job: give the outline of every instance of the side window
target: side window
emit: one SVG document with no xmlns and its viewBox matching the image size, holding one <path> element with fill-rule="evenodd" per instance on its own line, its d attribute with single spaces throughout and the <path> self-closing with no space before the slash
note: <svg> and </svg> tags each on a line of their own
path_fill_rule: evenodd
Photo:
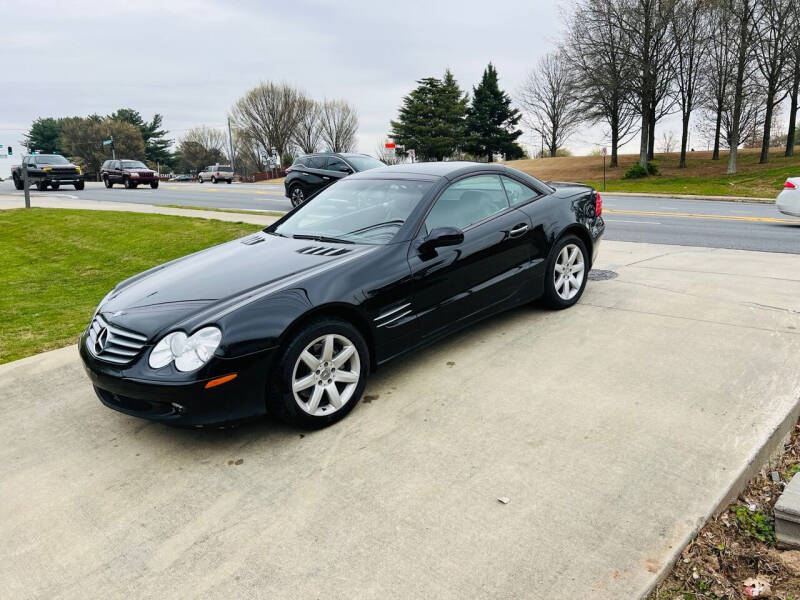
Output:
<svg viewBox="0 0 800 600">
<path fill-rule="evenodd" d="M 327 158 L 325 157 L 315 156 L 309 158 L 306 163 L 308 168 L 315 169 L 324 169 Z"/>
<path fill-rule="evenodd" d="M 499 175 L 479 175 L 457 181 L 447 188 L 439 197 L 426 219 L 425 226 L 429 232 L 438 227 L 456 227 L 460 229 L 464 229 L 495 214 L 507 209 L 509 205 Z"/>
<path fill-rule="evenodd" d="M 502 181 L 511 206 L 517 205 L 539 196 L 539 193 L 525 185 L 515 180 L 505 176 L 501 176 Z"/>
<path fill-rule="evenodd" d="M 336 157 L 330 157 L 325 168 L 326 170 L 333 171 L 341 172 L 345 169 L 349 169 L 344 161 Z"/>
</svg>

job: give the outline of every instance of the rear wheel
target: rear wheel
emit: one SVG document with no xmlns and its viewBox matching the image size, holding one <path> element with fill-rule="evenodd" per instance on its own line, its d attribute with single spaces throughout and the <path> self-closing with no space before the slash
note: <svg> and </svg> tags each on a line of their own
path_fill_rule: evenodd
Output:
<svg viewBox="0 0 800 600">
<path fill-rule="evenodd" d="M 47 189 L 47 184 L 44 182 L 37 182 L 36 185 L 37 190 L 40 191 L 46 191 Z"/>
<path fill-rule="evenodd" d="M 201 185 L 203 182 L 203 178 L 199 176 L 198 177 L 198 181 Z"/>
<path fill-rule="evenodd" d="M 83 190 L 85 186 L 85 182 L 83 181 L 79 181 L 74 183 L 74 189 L 77 190 Z"/>
<path fill-rule="evenodd" d="M 232 183 L 232 179 L 228 179 L 227 182 L 227 184 L 231 184 Z"/>
<path fill-rule="evenodd" d="M 55 191 L 60 189 L 60 184 L 56 183 L 52 184 L 51 185 L 51 189 Z"/>
<path fill-rule="evenodd" d="M 305 201 L 305 191 L 301 184 L 295 184 L 291 186 L 289 191 L 289 195 L 292 206 L 297 207 Z"/>
<path fill-rule="evenodd" d="M 298 332 L 287 344 L 270 383 L 268 408 L 283 420 L 305 428 L 319 428 L 332 424 L 345 417 L 359 401 L 365 387 L 370 365 L 367 346 L 360 332 L 348 322 L 331 318 L 323 318 L 311 322 Z"/>
<path fill-rule="evenodd" d="M 217 182 L 217 180 L 215 176 L 212 176 L 211 178 L 211 182 L 212 184 L 216 184 Z"/>
<path fill-rule="evenodd" d="M 549 257 L 545 277 L 545 287 L 543 301 L 546 306 L 555 309 L 563 309 L 574 305 L 581 297 L 586 285 L 589 266 L 589 259 L 587 250 L 582 240 L 574 235 L 566 235 L 559 240 L 553 248 Z"/>
<path fill-rule="evenodd" d="M 153 189 L 157 189 L 159 186 L 159 181 L 153 181 L 152 183 L 151 181 L 150 187 Z"/>
</svg>

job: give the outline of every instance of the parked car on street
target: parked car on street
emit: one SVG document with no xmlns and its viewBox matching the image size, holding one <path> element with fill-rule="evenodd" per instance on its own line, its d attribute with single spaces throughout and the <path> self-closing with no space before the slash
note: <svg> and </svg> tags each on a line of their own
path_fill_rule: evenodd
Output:
<svg viewBox="0 0 800 600">
<path fill-rule="evenodd" d="M 194 179 L 195 178 L 191 175 L 187 174 L 179 174 L 181 175 L 176 175 L 170 178 L 169 181 L 172 182 L 182 182 L 193 181 Z"/>
<path fill-rule="evenodd" d="M 386 166 L 383 162 L 368 155 L 349 153 L 317 153 L 298 157 L 288 169 L 284 184 L 286 197 L 290 199 L 293 206 L 298 206 L 316 193 L 333 183 L 353 173 Z"/>
<path fill-rule="evenodd" d="M 270 412 L 301 427 L 322 427 L 343 418 L 358 403 L 370 372 L 377 366 L 496 313 L 539 298 L 550 308 L 563 309 L 574 305 L 582 295 L 604 231 L 601 196 L 589 186 L 563 183 L 549 185 L 505 165 L 458 162 L 440 162 L 390 166 L 355 174 L 323 190 L 262 231 L 161 265 L 119 283 L 100 303 L 79 342 L 79 351 L 100 402 L 121 412 L 162 422 L 197 426 L 248 419 Z"/>
<path fill-rule="evenodd" d="M 159 185 L 159 174 L 140 161 L 136 160 L 122 159 L 116 160 L 106 160 L 101 167 L 100 176 L 106 188 L 112 188 L 115 183 L 121 183 L 127 189 L 135 188 L 139 185 L 148 185 L 155 190 Z"/>
<path fill-rule="evenodd" d="M 783 190 L 778 196 L 776 202 L 777 207 L 780 212 L 791 216 L 800 217 L 800 177 L 787 179 Z"/>
<path fill-rule="evenodd" d="M 75 190 L 83 190 L 85 185 L 85 177 L 81 167 L 73 164 L 61 155 L 51 154 L 24 155 L 22 162 L 26 166 L 31 184 L 35 184 L 36 190 L 43 191 L 49 187 L 57 191 L 61 184 L 73 185 Z M 13 167 L 12 174 L 13 182 L 17 190 L 22 190 L 24 186 L 23 169 L 22 165 Z"/>
<path fill-rule="evenodd" d="M 220 181 L 225 181 L 229 184 L 232 183 L 233 177 L 234 176 L 233 169 L 230 165 L 218 165 L 210 165 L 198 174 L 198 179 L 199 183 L 203 183 L 206 181 L 211 181 L 214 185 Z"/>
</svg>

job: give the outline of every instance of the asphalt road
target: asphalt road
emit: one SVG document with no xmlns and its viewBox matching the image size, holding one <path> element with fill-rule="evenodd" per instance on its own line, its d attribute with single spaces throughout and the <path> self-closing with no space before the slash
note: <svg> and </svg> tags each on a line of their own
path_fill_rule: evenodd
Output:
<svg viewBox="0 0 800 600">
<path fill-rule="evenodd" d="M 800 253 L 800 219 L 783 215 L 771 204 L 669 199 L 646 197 L 626 197 L 604 194 L 604 214 L 607 224 L 606 239 L 611 240 L 793 253 Z M 284 197 L 283 184 L 162 184 L 159 189 L 153 190 L 148 187 L 131 190 L 115 187 L 109 190 L 98 183 L 88 183 L 84 190 L 78 191 L 68 187 L 48 194 L 85 199 L 151 204 L 278 211 L 290 210 L 290 202 Z M 0 193 L 22 194 L 13 189 L 10 181 L 0 183 Z"/>
</svg>

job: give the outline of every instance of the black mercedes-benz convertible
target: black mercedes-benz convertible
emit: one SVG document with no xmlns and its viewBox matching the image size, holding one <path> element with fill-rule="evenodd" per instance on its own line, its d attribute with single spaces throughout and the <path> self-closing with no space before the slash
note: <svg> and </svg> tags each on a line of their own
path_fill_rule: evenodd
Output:
<svg viewBox="0 0 800 600">
<path fill-rule="evenodd" d="M 270 413 L 303 427 L 321 427 L 343 418 L 359 401 L 369 373 L 384 362 L 496 313 L 538 298 L 555 310 L 574 305 L 582 294 L 604 230 L 601 195 L 585 185 L 543 182 L 503 165 L 445 162 L 396 165 L 355 174 L 329 187 L 260 232 L 166 263 L 123 281 L 102 300 L 79 343 L 80 353 L 100 401 L 109 407 L 128 414 L 169 423 L 200 426 L 238 421 Z"/>
</svg>

